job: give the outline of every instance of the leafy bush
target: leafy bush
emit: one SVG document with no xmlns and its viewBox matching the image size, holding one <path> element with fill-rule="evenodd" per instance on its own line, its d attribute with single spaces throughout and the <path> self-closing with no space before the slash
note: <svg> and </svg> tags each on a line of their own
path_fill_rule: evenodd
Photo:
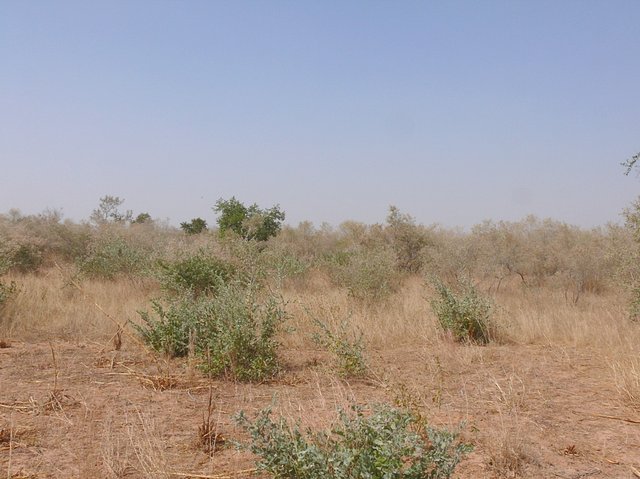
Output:
<svg viewBox="0 0 640 479">
<path fill-rule="evenodd" d="M 43 262 L 42 251 L 34 245 L 26 244 L 22 244 L 14 251 L 12 259 L 12 267 L 18 271 L 24 273 L 37 271 Z"/>
<path fill-rule="evenodd" d="M 17 292 L 17 286 L 15 282 L 11 281 L 10 283 L 6 283 L 0 280 L 0 313 L 3 308 L 11 297 Z"/>
<path fill-rule="evenodd" d="M 269 209 L 260 209 L 257 204 L 246 206 L 234 197 L 228 200 L 219 199 L 214 207 L 214 211 L 220 215 L 217 221 L 221 235 L 231 230 L 246 240 L 250 240 L 265 241 L 271 237 L 277 235 L 285 218 L 285 213 L 281 211 L 279 205 L 277 205 Z"/>
<path fill-rule="evenodd" d="M 10 298 L 15 294 L 17 290 L 17 286 L 15 282 L 6 283 L 0 280 L 0 313 Z M 10 264 L 8 261 L 4 261 L 0 255 L 0 277 L 9 269 Z M 2 319 L 1 313 L 0 320 Z"/>
<path fill-rule="evenodd" d="M 227 282 L 234 274 L 234 269 L 232 265 L 204 251 L 201 250 L 194 254 L 172 262 L 159 261 L 160 281 L 164 290 L 174 294 L 181 294 L 188 293 L 195 297 L 215 293 L 220 281 Z"/>
<path fill-rule="evenodd" d="M 136 326 L 144 341 L 157 351 L 174 356 L 185 356 L 191 349 L 202 361 L 201 368 L 213 376 L 224 376 L 243 381 L 257 381 L 270 378 L 277 372 L 279 367 L 277 355 L 278 344 L 276 336 L 286 316 L 282 299 L 271 294 L 261 298 L 257 291 L 237 282 L 226 283 L 219 279 L 215 296 L 203 296 L 197 299 L 187 296 L 172 300 L 165 308 L 159 301 L 152 302 L 153 315 L 147 312 L 139 312 L 144 324 Z"/>
<path fill-rule="evenodd" d="M 94 278 L 113 279 L 119 275 L 135 276 L 147 273 L 150 267 L 151 257 L 150 252 L 137 246 L 117 235 L 106 234 L 95 237 L 88 249 L 88 253 L 79 262 L 78 266 L 81 274 Z"/>
<path fill-rule="evenodd" d="M 314 340 L 317 344 L 326 349 L 334 355 L 336 359 L 338 373 L 343 377 L 361 377 L 366 375 L 368 367 L 364 354 L 365 350 L 362 333 L 358 334 L 351 340 L 346 323 L 342 323 L 338 331 L 333 331 L 323 322 L 319 320 L 314 321 L 320 331 L 314 335 Z"/>
<path fill-rule="evenodd" d="M 207 301 L 195 301 L 189 297 L 183 297 L 172 301 L 165 307 L 161 301 L 156 299 L 151 301 L 151 307 L 155 317 L 147 311 L 138 311 L 143 321 L 143 325 L 134 325 L 146 343 L 154 350 L 173 357 L 182 357 L 188 354 L 190 345 L 196 338 L 198 333 L 204 328 L 202 321 L 208 315 Z"/>
<path fill-rule="evenodd" d="M 207 230 L 207 223 L 205 219 L 199 218 L 195 218 L 188 222 L 182 222 L 180 225 L 181 229 L 188 235 L 194 235 L 199 234 Z"/>
<path fill-rule="evenodd" d="M 296 255 L 282 245 L 271 245 L 262 252 L 262 260 L 269 275 L 275 282 L 280 289 L 286 280 L 303 277 L 309 270 L 311 262 Z"/>
<path fill-rule="evenodd" d="M 317 479 L 331 477 L 346 479 L 422 479 L 426 478 L 439 479 L 450 477 L 460 460 L 471 449 L 468 445 L 459 443 L 456 434 L 427 427 L 410 412 L 383 405 L 374 406 L 372 415 L 366 416 L 362 408 L 354 407 L 352 415 L 341 410 L 339 424 L 328 433 L 316 433 L 309 430 L 303 435 L 298 424 L 291 427 L 282 419 L 275 423 L 270 416 L 270 409 L 263 410 L 255 421 L 251 422 L 242 412 L 236 418 L 239 424 L 248 430 L 252 439 L 249 449 L 259 457 L 258 468 L 281 479 Z"/>
<path fill-rule="evenodd" d="M 36 272 L 43 262 L 41 247 L 32 243 L 27 239 L 21 239 L 25 242 L 19 242 L 3 239 L 0 249 L 0 275 L 8 270 L 13 270 L 23 273 Z"/>
<path fill-rule="evenodd" d="M 374 248 L 368 249 L 360 248 L 352 252 L 340 252 L 333 255 L 327 261 L 330 276 L 335 284 L 347 288 L 351 296 L 359 300 L 376 302 L 385 299 L 394 291 L 399 278 L 396 268 L 396 259 L 393 252 L 384 248 Z"/>
<path fill-rule="evenodd" d="M 424 256 L 422 253 L 424 248 L 430 244 L 426 229 L 415 224 L 415 220 L 409 215 L 401 213 L 398 208 L 394 206 L 390 206 L 388 215 L 386 232 L 390 240 L 391 246 L 395 253 L 398 268 L 402 271 L 413 273 L 419 272 L 423 267 Z"/>
<path fill-rule="evenodd" d="M 490 339 L 490 315 L 492 308 L 492 302 L 481 295 L 469 280 L 459 280 L 457 290 L 452 289 L 440 280 L 436 278 L 431 281 L 438 295 L 431 303 L 433 310 L 437 317 L 442 328 L 446 331 L 451 332 L 457 341 L 471 341 L 481 343 L 487 343 Z"/>
</svg>

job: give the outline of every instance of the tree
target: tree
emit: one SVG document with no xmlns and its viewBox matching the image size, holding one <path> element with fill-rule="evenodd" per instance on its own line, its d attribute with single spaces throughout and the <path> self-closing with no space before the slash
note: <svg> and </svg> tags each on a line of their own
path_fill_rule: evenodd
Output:
<svg viewBox="0 0 640 479">
<path fill-rule="evenodd" d="M 634 167 L 637 167 L 637 163 L 640 159 L 640 152 L 639 152 L 631 158 L 622 163 L 622 167 L 623 166 L 626 168 L 625 175 L 628 175 Z"/>
<path fill-rule="evenodd" d="M 419 272 L 423 265 L 422 251 L 429 243 L 429 239 L 424 229 L 415 224 L 414 218 L 407 214 L 403 214 L 396 206 L 390 205 L 389 212 L 386 220 L 388 225 L 387 229 L 392 247 L 396 255 L 398 268 L 403 271 L 414 273 Z"/>
<path fill-rule="evenodd" d="M 227 231 L 232 231 L 247 240 L 265 241 L 269 238 L 276 235 L 280 230 L 285 217 L 285 212 L 281 211 L 279 205 L 274 206 L 268 209 L 260 209 L 256 203 L 247 207 L 233 196 L 230 200 L 219 199 L 213 209 L 219 215 L 217 222 L 220 233 L 224 235 Z"/>
<path fill-rule="evenodd" d="M 180 225 L 181 229 L 188 235 L 194 235 L 199 234 L 207 230 L 207 223 L 203 218 L 198 217 L 193 219 L 189 222 L 182 222 Z"/>
<path fill-rule="evenodd" d="M 119 211 L 119 207 L 126 201 L 116 196 L 105 195 L 104 197 L 100 198 L 100 202 L 98 208 L 94 209 L 90 217 L 91 221 L 98 225 L 109 223 L 122 223 L 131 222 L 133 215 L 132 210 L 127 210 L 123 213 Z"/>
<path fill-rule="evenodd" d="M 138 224 L 145 224 L 152 223 L 152 219 L 150 214 L 145 212 L 146 213 L 141 213 L 137 215 L 135 219 L 131 223 Z"/>
</svg>

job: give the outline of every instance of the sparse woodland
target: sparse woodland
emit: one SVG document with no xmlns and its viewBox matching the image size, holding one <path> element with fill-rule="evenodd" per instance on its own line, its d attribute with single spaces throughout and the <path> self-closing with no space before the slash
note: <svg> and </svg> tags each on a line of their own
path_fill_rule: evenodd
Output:
<svg viewBox="0 0 640 479">
<path fill-rule="evenodd" d="M 627 224 L 585 229 L 548 219 L 529 217 L 517 222 L 483 222 L 466 231 L 417 224 L 412 217 L 391 206 L 386 223 L 369 225 L 349 220 L 337 227 L 307 223 L 283 227 L 284 211 L 245 206 L 234 199 L 216 204 L 220 224 L 208 226 L 200 217 L 185 222 L 179 230 L 144 214 L 120 213 L 123 200 L 105 196 L 89 222 L 74 223 L 53 210 L 27 217 L 14 210 L 0 217 L 0 471 L 8 477 L 275 477 L 290 478 L 345 477 L 640 477 L 640 292 L 640 250 L 636 204 L 626 212 Z"/>
</svg>

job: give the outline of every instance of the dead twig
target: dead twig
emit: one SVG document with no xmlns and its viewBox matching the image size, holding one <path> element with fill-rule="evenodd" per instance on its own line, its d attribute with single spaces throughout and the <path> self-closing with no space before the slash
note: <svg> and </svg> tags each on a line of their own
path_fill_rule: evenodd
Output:
<svg viewBox="0 0 640 479">
<path fill-rule="evenodd" d="M 593 417 L 597 417 L 602 418 L 616 420 L 633 424 L 640 424 L 640 420 L 633 419 L 614 416 L 598 414 L 592 414 Z"/>
<path fill-rule="evenodd" d="M 188 478 L 193 479 L 232 479 L 245 476 L 250 476 L 254 474 L 257 470 L 255 467 L 250 469 L 241 470 L 226 474 L 206 475 L 191 473 L 171 472 L 170 475 L 172 476 Z"/>
</svg>

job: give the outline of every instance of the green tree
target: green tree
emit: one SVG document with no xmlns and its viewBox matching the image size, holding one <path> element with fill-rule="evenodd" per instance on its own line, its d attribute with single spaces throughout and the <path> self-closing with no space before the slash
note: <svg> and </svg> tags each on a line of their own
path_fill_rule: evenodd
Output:
<svg viewBox="0 0 640 479">
<path fill-rule="evenodd" d="M 219 199 L 213 209 L 219 216 L 217 222 L 221 235 L 232 231 L 247 240 L 265 241 L 279 232 L 285 218 L 285 214 L 278 205 L 268 209 L 260 209 L 257 204 L 253 204 L 248 207 L 239 201 L 234 197 L 228 200 Z"/>
<path fill-rule="evenodd" d="M 188 222 L 182 222 L 180 225 L 181 229 L 187 234 L 192 235 L 199 234 L 207 230 L 207 223 L 203 218 L 197 217 L 199 218 L 195 218 Z"/>
<path fill-rule="evenodd" d="M 145 212 L 137 215 L 135 219 L 131 223 L 138 224 L 148 224 L 153 222 L 153 221 L 150 214 Z"/>
</svg>

